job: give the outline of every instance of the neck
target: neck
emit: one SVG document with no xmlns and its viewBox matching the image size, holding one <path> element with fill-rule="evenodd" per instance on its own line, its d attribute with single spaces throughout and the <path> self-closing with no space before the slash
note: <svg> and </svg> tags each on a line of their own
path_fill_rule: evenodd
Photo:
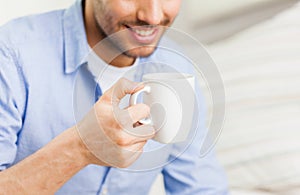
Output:
<svg viewBox="0 0 300 195">
<path fill-rule="evenodd" d="M 87 41 L 90 47 L 93 48 L 94 52 L 107 63 L 113 66 L 120 67 L 124 67 L 129 66 L 133 64 L 135 60 L 135 58 L 124 55 L 125 54 L 115 55 L 120 53 L 117 48 L 113 44 L 113 43 L 106 39 L 105 40 L 106 37 L 105 33 L 99 28 L 98 29 L 97 20 L 96 22 L 93 6 L 93 2 L 90 0 L 85 0 L 83 4 L 83 12 L 85 28 L 87 39 Z M 97 44 L 103 40 L 104 40 L 101 44 Z"/>
</svg>

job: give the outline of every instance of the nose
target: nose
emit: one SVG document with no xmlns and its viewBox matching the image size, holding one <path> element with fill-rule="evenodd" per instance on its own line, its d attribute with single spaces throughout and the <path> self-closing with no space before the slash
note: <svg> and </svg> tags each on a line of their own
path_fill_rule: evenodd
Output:
<svg viewBox="0 0 300 195">
<path fill-rule="evenodd" d="M 140 2 L 139 7 L 137 12 L 137 16 L 138 20 L 142 21 L 150 25 L 159 25 L 164 17 L 162 3 L 161 5 L 161 0 L 137 0 Z"/>
</svg>

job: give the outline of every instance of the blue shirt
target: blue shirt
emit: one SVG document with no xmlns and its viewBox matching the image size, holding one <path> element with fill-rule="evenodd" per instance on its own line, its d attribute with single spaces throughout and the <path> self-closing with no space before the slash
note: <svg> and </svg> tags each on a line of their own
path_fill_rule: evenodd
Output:
<svg viewBox="0 0 300 195">
<path fill-rule="evenodd" d="M 86 57 L 89 52 L 83 21 L 81 1 L 78 1 L 68 9 L 30 16 L 14 20 L 0 28 L 0 171 L 12 166 L 42 147 L 63 131 L 77 123 L 94 103 L 95 79 L 86 69 Z M 217 162 L 213 151 L 209 153 L 203 158 L 199 158 L 201 140 L 205 136 L 204 123 L 200 122 L 196 137 L 188 147 L 183 149 L 183 145 L 179 144 L 163 146 L 167 149 L 160 150 L 152 156 L 141 157 L 129 170 L 90 165 L 80 171 L 59 190 L 56 194 L 99 194 L 103 192 L 110 194 L 144 194 L 148 193 L 152 183 L 159 173 L 163 174 L 167 194 L 227 194 L 227 184 L 222 170 Z M 162 71 L 162 66 L 153 64 L 145 66 L 145 62 L 158 60 L 174 65 L 175 69 L 182 72 L 190 72 L 191 70 L 182 59 L 175 58 L 171 52 L 158 49 L 149 57 L 140 59 L 140 63 L 135 74 L 135 80 L 139 80 L 144 73 L 149 72 Z M 145 148 L 160 147 L 160 144 L 150 141 Z M 203 112 L 199 112 L 200 121 L 204 121 Z M 147 159 L 152 162 L 147 165 Z M 179 156 L 177 151 L 182 151 Z M 181 65 L 176 67 L 176 63 Z"/>
</svg>

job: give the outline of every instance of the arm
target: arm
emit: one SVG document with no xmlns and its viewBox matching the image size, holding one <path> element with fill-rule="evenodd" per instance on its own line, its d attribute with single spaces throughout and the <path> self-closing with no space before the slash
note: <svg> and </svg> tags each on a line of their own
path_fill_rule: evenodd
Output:
<svg viewBox="0 0 300 195">
<path fill-rule="evenodd" d="M 103 166 L 126 167 L 132 164 L 142 152 L 143 147 L 148 140 L 154 136 L 154 132 L 153 128 L 142 126 L 133 128 L 133 124 L 137 121 L 148 116 L 149 112 L 148 106 L 141 104 L 134 105 L 123 110 L 117 109 L 120 100 L 127 94 L 131 94 L 135 92 L 137 83 L 131 82 L 125 79 L 121 79 L 98 100 L 95 105 L 85 117 L 75 126 L 67 130 L 58 136 L 48 144 L 33 154 L 17 164 L 6 170 L 0 172 L 0 186 L 6 186 L 0 189 L 0 194 L 31 194 L 35 192 L 48 194 L 52 194 L 56 191 L 69 179 L 80 170 L 89 164 L 97 164 Z M 123 130 L 135 131 L 145 130 L 143 136 L 134 136 Z"/>
<path fill-rule="evenodd" d="M 43 194 L 53 194 L 69 179 L 80 170 L 90 163 L 92 158 L 85 146 L 82 143 L 76 129 L 70 128 L 58 136 L 44 147 L 14 166 L 4 171 L 0 172 L 0 186 L 6 186 L 0 189 L 0 194 L 29 194 L 33 192 L 39 192 Z"/>
</svg>

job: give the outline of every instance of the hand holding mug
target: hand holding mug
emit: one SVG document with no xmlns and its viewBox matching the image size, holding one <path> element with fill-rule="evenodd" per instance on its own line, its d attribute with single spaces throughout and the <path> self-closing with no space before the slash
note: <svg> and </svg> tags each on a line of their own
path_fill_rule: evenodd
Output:
<svg viewBox="0 0 300 195">
<path fill-rule="evenodd" d="M 132 94 L 141 88 L 137 83 L 122 78 L 106 92 L 101 97 L 95 104 L 93 108 L 89 112 L 77 125 L 77 129 L 81 138 L 85 145 L 91 153 L 91 159 L 94 164 L 98 164 L 104 166 L 110 166 L 123 168 L 131 165 L 140 156 L 147 141 L 153 137 L 155 132 L 151 125 L 143 125 L 134 127 L 135 122 L 149 116 L 149 107 L 144 104 L 139 104 L 133 105 L 125 109 L 119 109 L 119 101 L 127 94 Z"/>
</svg>

